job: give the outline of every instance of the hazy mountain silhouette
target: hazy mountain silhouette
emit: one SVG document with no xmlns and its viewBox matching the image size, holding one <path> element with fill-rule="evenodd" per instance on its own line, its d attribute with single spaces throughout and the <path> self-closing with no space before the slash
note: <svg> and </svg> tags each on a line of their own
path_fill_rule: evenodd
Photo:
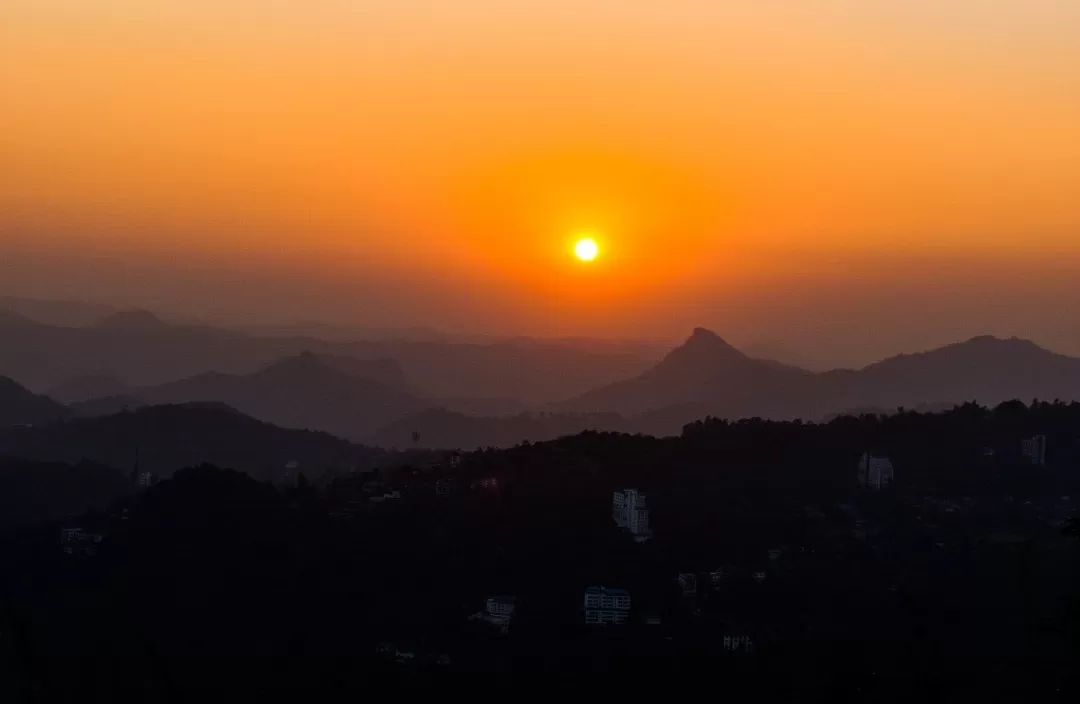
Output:
<svg viewBox="0 0 1080 704">
<path fill-rule="evenodd" d="M 104 330 L 149 331 L 158 331 L 171 327 L 150 311 L 134 309 L 114 313 L 107 316 L 98 321 L 94 327 Z"/>
<path fill-rule="evenodd" d="M 0 307 L 0 328 L 7 330 L 17 330 L 20 328 L 31 328 L 40 324 L 28 317 L 18 312 Z"/>
<path fill-rule="evenodd" d="M 44 423 L 60 419 L 69 415 L 69 410 L 59 403 L 47 397 L 35 395 L 11 379 L 0 376 L 0 427 Z"/>
<path fill-rule="evenodd" d="M 379 341 L 446 342 L 451 341 L 451 336 L 435 329 L 418 326 L 391 328 L 377 328 L 334 324 L 317 321 L 299 321 L 294 323 L 261 325 L 231 326 L 236 330 L 253 336 L 264 337 L 306 337 L 334 342 Z"/>
<path fill-rule="evenodd" d="M 816 373 L 746 356 L 709 331 L 698 329 L 683 345 L 667 355 L 659 364 L 634 378 L 603 387 L 561 404 L 560 408 L 581 411 L 618 411 L 634 413 L 683 405 L 697 413 L 733 418 L 754 416 L 816 420 L 846 408 L 875 407 L 879 408 L 914 407 L 924 403 L 962 402 L 973 399 L 990 405 L 1017 398 L 1080 399 L 1080 359 L 1059 355 L 1024 340 L 1003 340 L 986 336 L 926 352 L 894 357 L 858 370 L 838 370 Z"/>
<path fill-rule="evenodd" d="M 150 405 L 183 403 L 200 401 L 224 403 L 258 419 L 284 427 L 325 431 L 344 438 L 361 439 L 392 420 L 423 407 L 423 402 L 403 389 L 342 371 L 340 366 L 359 373 L 370 372 L 396 382 L 403 382 L 399 369 L 382 361 L 375 364 L 337 358 L 324 358 L 310 353 L 281 360 L 253 374 L 243 375 L 208 373 L 157 386 L 135 390 L 127 395 Z"/>
<path fill-rule="evenodd" d="M 145 407 L 146 403 L 137 397 L 129 395 L 113 395 L 93 398 L 68 404 L 67 406 L 74 418 L 91 418 L 112 415 L 126 411 L 136 410 Z"/>
<path fill-rule="evenodd" d="M 93 375 L 77 377 L 51 387 L 48 391 L 48 396 L 63 403 L 72 404 L 98 398 L 122 396 L 132 393 L 136 388 L 108 375 Z"/>
<path fill-rule="evenodd" d="M 423 395 L 421 391 L 412 389 L 401 366 L 396 360 L 387 358 L 371 359 L 361 359 L 345 356 L 335 355 L 304 353 L 301 357 L 316 361 L 320 364 L 350 376 L 380 383 L 391 388 L 409 392 L 416 395 Z"/>
<path fill-rule="evenodd" d="M 826 371 L 836 368 L 841 365 L 831 364 L 803 353 L 803 351 L 791 345 L 779 340 L 764 340 L 751 343 L 740 348 L 747 356 L 767 361 L 772 360 L 784 365 L 814 371 Z"/>
<path fill-rule="evenodd" d="M 703 406 L 731 413 L 741 409 L 752 410 L 779 405 L 777 395 L 786 398 L 814 378 L 812 373 L 770 361 L 751 359 L 711 331 L 698 327 L 685 343 L 668 354 L 658 364 L 636 377 L 597 389 L 559 406 L 563 409 L 581 411 L 615 411 L 634 414 L 676 406 Z"/>
<path fill-rule="evenodd" d="M 0 296 L 0 316 L 5 311 L 16 313 L 38 323 L 50 325 L 73 327 L 88 327 L 105 317 L 119 311 L 112 306 L 78 301 L 51 300 L 12 296 Z"/>
<path fill-rule="evenodd" d="M 362 360 L 395 360 L 411 385 L 410 393 L 440 399 L 496 399 L 537 403 L 553 401 L 641 372 L 654 360 L 625 352 L 588 349 L 566 343 L 520 343 L 474 344 L 404 341 L 371 341 L 333 342 L 304 337 L 257 337 L 206 326 L 167 324 L 152 314 L 139 311 L 116 312 L 88 329 L 47 325 L 13 313 L 0 311 L 0 372 L 40 392 L 77 378 L 110 376 L 129 386 L 156 385 L 213 371 L 237 375 L 252 374 L 277 360 L 306 352 Z"/>
<path fill-rule="evenodd" d="M 854 378 L 854 392 L 862 405 L 874 405 L 894 408 L 898 405 L 909 407 L 925 402 L 977 400 L 981 403 L 993 405 L 1012 399 L 1080 399 L 1080 359 L 1054 353 L 1030 341 L 1015 338 L 1001 339 L 990 336 L 982 336 L 922 353 L 899 355 L 865 367 L 854 376 L 832 373 L 825 376 L 846 376 L 849 384 Z"/>
<path fill-rule="evenodd" d="M 286 465 L 295 462 L 298 470 L 316 476 L 327 469 L 341 471 L 377 465 L 384 456 L 382 451 L 354 444 L 326 433 L 286 429 L 256 420 L 222 404 L 201 403 L 151 407 L 106 417 L 70 420 L 31 428 L 11 428 L 0 431 L 0 456 L 14 456 L 49 462 L 77 462 L 84 459 L 128 471 L 133 467 L 137 455 L 140 468 L 165 477 L 182 468 L 208 462 L 246 472 L 260 479 L 277 480 L 286 475 Z"/>
</svg>

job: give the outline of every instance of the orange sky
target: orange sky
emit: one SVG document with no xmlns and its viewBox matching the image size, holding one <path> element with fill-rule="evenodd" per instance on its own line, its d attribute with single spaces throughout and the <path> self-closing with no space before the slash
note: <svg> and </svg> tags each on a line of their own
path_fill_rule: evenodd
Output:
<svg viewBox="0 0 1080 704">
<path fill-rule="evenodd" d="M 289 280 L 310 294 L 311 310 L 282 301 L 279 310 L 314 318 L 378 320 L 389 312 L 406 322 L 548 334 L 674 335 L 686 325 L 737 322 L 732 309 L 802 306 L 793 278 L 845 290 L 855 271 L 902 272 L 914 291 L 944 284 L 931 273 L 940 262 L 972 259 L 957 275 L 1009 270 L 1003 263 L 1025 260 L 1033 277 L 1047 263 L 1080 258 L 1080 4 L 1072 0 L 665 0 L 310 0 L 6 0 L 0 7 L 0 243 L 12 261 L 39 262 L 42 276 L 10 271 L 0 291 L 172 301 L 193 292 L 163 265 L 261 280 Z M 142 283 L 49 281 L 49 251 L 86 261 L 160 262 L 152 292 Z M 586 267 L 567 256 L 573 233 L 596 232 L 604 256 Z M 241 294 L 218 280 L 219 295 L 250 301 L 260 316 L 274 299 Z"/>
</svg>

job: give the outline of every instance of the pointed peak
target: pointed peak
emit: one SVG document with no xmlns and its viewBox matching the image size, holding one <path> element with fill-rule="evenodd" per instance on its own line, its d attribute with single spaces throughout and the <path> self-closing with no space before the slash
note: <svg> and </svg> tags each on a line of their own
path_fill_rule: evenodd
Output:
<svg viewBox="0 0 1080 704">
<path fill-rule="evenodd" d="M 693 330 L 689 340 L 720 340 L 721 338 L 714 332 L 708 329 L 701 327 L 695 327 Z"/>
<path fill-rule="evenodd" d="M 716 351 L 723 350 L 737 353 L 741 355 L 741 353 L 714 332 L 708 329 L 702 327 L 698 327 L 693 330 L 691 335 L 682 346 L 684 348 L 688 347 L 693 348 L 702 348 Z"/>
<path fill-rule="evenodd" d="M 715 333 L 707 329 L 698 327 L 694 329 L 692 334 L 684 344 L 670 352 L 665 358 L 665 362 L 669 365 L 674 364 L 691 368 L 710 368 L 718 362 L 728 360 L 745 359 L 745 355 L 725 341 Z"/>
</svg>

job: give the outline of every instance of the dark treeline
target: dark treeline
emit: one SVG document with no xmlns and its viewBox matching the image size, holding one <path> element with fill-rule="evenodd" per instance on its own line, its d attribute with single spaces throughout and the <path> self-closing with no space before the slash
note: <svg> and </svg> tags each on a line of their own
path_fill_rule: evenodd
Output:
<svg viewBox="0 0 1080 704">
<path fill-rule="evenodd" d="M 176 698 L 210 687 L 252 692 L 318 687 L 360 692 L 379 682 L 457 681 L 461 673 L 486 672 L 498 682 L 614 670 L 641 684 L 699 677 L 779 699 L 890 700 L 920 696 L 1057 695 L 1074 687 L 1080 623 L 1077 540 L 1062 531 L 1080 497 L 1080 404 L 1013 403 L 986 410 L 970 403 L 947 413 L 841 417 L 829 423 L 703 420 L 672 438 L 593 433 L 431 463 L 276 486 L 224 468 L 193 466 L 146 490 L 122 492 L 111 506 L 91 505 L 81 518 L 45 513 L 37 524 L 5 528 L 0 668 L 15 696 L 92 693 L 100 700 L 134 690 L 149 699 Z M 582 594 L 587 585 L 627 588 L 633 596 L 632 620 L 624 627 L 596 630 L 583 625 Z M 612 491 L 635 487 L 649 494 L 654 540 L 637 545 L 611 521 Z M 469 620 L 490 595 L 516 595 L 519 608 L 506 635 Z M 891 458 L 897 481 L 883 492 L 860 489 L 855 470 L 864 451 Z M 60 532 L 75 525 L 103 539 L 87 554 L 65 554 Z M 1047 436 L 1045 466 L 1021 454 L 1021 442 L 1037 434 Z M 694 595 L 684 595 L 674 580 L 678 573 L 696 573 L 702 582 Z M 754 643 L 753 654 L 726 653 L 725 637 L 747 637 Z M 707 582 L 711 571 L 724 574 L 714 590 Z"/>
</svg>

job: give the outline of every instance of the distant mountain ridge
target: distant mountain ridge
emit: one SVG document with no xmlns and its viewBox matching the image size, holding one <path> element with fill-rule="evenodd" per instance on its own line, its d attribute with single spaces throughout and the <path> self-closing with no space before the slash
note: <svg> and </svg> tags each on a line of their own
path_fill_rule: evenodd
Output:
<svg viewBox="0 0 1080 704">
<path fill-rule="evenodd" d="M 89 327 L 67 327 L 37 322 L 25 316 L 0 309 L 0 371 L 36 391 L 48 390 L 81 377 L 111 377 L 128 386 L 152 386 L 213 371 L 239 375 L 254 373 L 278 360 L 306 352 L 344 359 L 396 361 L 410 385 L 412 393 L 438 399 L 497 399 L 502 405 L 543 403 L 558 400 L 646 369 L 655 359 L 617 350 L 592 349 L 567 343 L 536 341 L 487 344 L 405 340 L 368 340 L 330 341 L 307 337 L 257 337 L 240 332 L 199 325 L 173 325 L 146 311 L 115 311 Z"/>
<path fill-rule="evenodd" d="M 48 389 L 47 396 L 66 404 L 71 404 L 99 398 L 124 396 L 132 393 L 137 389 L 109 375 L 90 375 L 73 378 Z"/>
<path fill-rule="evenodd" d="M 615 411 L 633 414 L 675 406 L 700 404 L 722 399 L 717 408 L 755 410 L 762 395 L 789 394 L 791 388 L 805 384 L 813 373 L 770 361 L 751 359 L 708 329 L 696 328 L 683 345 L 671 351 L 656 365 L 636 377 L 597 389 L 556 407 L 581 412 Z"/>
<path fill-rule="evenodd" d="M 0 424 L 29 424 L 58 418 L 98 416 L 151 405 L 205 401 L 222 402 L 282 427 L 319 429 L 358 441 L 379 438 L 383 444 L 407 445 L 413 431 L 457 446 L 479 440 L 499 445 L 595 428 L 668 435 L 702 416 L 821 420 L 846 409 L 890 409 L 972 401 L 990 405 L 1013 399 L 1080 399 L 1080 359 L 1053 353 L 1029 341 L 982 336 L 925 352 L 897 355 L 862 368 L 815 372 L 746 354 L 703 327 L 659 360 L 607 350 L 603 345 L 529 339 L 484 344 L 440 341 L 329 341 L 300 337 L 261 338 L 209 326 L 172 324 L 147 311 L 113 309 L 88 327 L 76 328 L 40 323 L 21 313 L 0 309 L 0 372 L 37 393 L 43 390 L 72 406 L 68 409 L 22 388 L 0 387 Z M 458 437 L 440 430 L 439 423 L 459 429 Z"/>
<path fill-rule="evenodd" d="M 394 419 L 423 407 L 425 403 L 408 391 L 399 367 L 389 360 L 364 361 L 305 353 L 280 360 L 255 373 L 244 375 L 234 375 L 211 372 L 152 387 L 131 389 L 123 396 L 150 405 L 174 404 L 194 402 L 221 402 L 258 419 L 288 428 L 319 430 L 345 438 L 359 440 Z"/>
<path fill-rule="evenodd" d="M 16 296 L 0 296 L 0 318 L 8 311 L 24 317 L 32 322 L 49 325 L 73 327 L 88 327 L 105 317 L 119 311 L 114 306 L 78 301 L 41 299 Z"/>
<path fill-rule="evenodd" d="M 844 408 L 916 406 L 925 403 L 975 401 L 992 405 L 1012 399 L 1080 399 L 1080 360 L 1045 350 L 1030 341 L 983 336 L 922 353 L 895 356 L 859 370 L 839 370 L 817 373 L 745 356 L 709 330 L 697 329 L 684 344 L 671 352 L 658 364 L 638 376 L 591 391 L 556 407 L 581 412 L 615 411 L 638 413 L 682 404 L 719 417 L 752 417 L 819 419 Z"/>
</svg>

